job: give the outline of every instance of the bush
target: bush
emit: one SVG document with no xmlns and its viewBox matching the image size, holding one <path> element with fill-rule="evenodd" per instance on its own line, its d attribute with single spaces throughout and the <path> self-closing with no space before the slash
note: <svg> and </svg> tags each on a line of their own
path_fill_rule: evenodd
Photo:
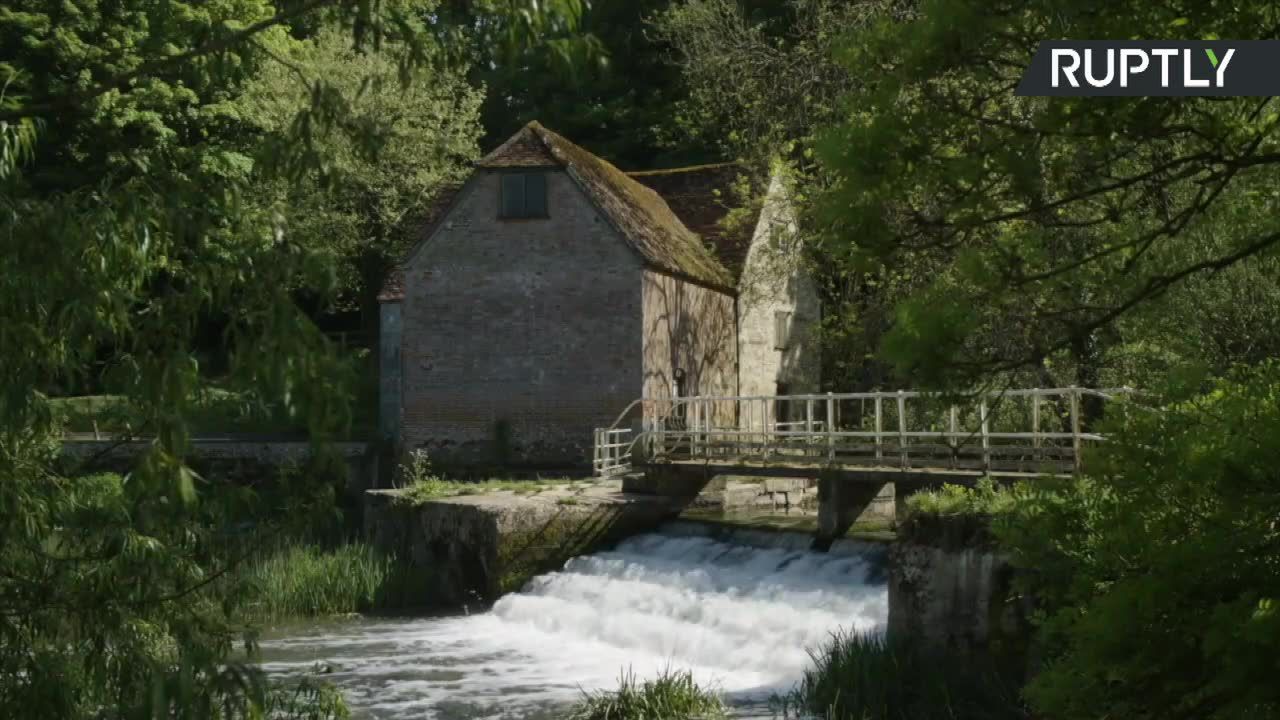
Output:
<svg viewBox="0 0 1280 720">
<path fill-rule="evenodd" d="M 1280 522 L 1280 365 L 1272 363 L 1219 382 L 1210 392 L 1182 401 L 1166 401 L 1161 411 L 1133 411 L 1109 418 L 1102 429 L 1109 441 L 1089 460 L 1090 477 L 1067 485 L 1031 488 L 993 528 L 1019 570 L 1023 588 L 1044 606 L 1037 638 L 1048 661 L 1026 690 L 1030 701 L 1046 718 L 1221 719 L 1280 717 L 1280 685 L 1275 682 L 1276 658 L 1280 656 Z"/>
<path fill-rule="evenodd" d="M 698 686 L 690 672 L 667 669 L 653 679 L 638 682 L 632 672 L 628 671 L 621 676 L 618 690 L 587 693 L 584 698 L 568 715 L 568 720 L 712 720 L 729 717 L 724 704 L 717 692 Z"/>
<path fill-rule="evenodd" d="M 974 515 L 993 516 L 1007 512 L 1011 509 L 1015 501 L 1016 493 L 1012 488 L 997 486 L 989 476 L 984 476 L 972 487 L 948 484 L 939 489 L 922 490 L 909 496 L 906 501 L 909 513 L 928 515 Z"/>
<path fill-rule="evenodd" d="M 275 619 L 337 615 L 370 610 L 377 606 L 384 586 L 392 575 L 393 561 L 365 545 L 356 543 L 328 550 L 311 545 L 289 544 L 259 560 L 249 562 L 243 569 L 241 579 L 252 586 L 256 600 L 249 605 L 249 614 L 260 619 Z"/>
<path fill-rule="evenodd" d="M 925 650 L 904 643 L 892 643 L 880 637 L 854 633 L 836 634 L 820 651 L 811 652 L 814 663 L 793 691 L 778 701 L 785 717 L 811 717 L 826 720 L 1024 720 L 1028 717 L 1018 698 L 1017 684 L 1006 681 L 994 668 L 975 658 Z"/>
</svg>

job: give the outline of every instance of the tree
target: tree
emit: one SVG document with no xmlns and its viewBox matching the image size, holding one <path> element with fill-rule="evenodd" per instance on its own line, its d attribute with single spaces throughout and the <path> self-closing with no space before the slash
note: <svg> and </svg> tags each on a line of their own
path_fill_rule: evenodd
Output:
<svg viewBox="0 0 1280 720">
<path fill-rule="evenodd" d="M 997 535 L 1043 613 L 1038 636 L 1047 660 L 1025 693 L 1043 717 L 1058 720 L 1112 717 L 1143 719 L 1241 719 L 1275 717 L 1280 711 L 1280 692 L 1271 680 L 1280 648 L 1280 617 L 1275 606 L 1280 590 L 1280 496 L 1276 469 L 1280 464 L 1275 438 L 1280 430 L 1280 367 L 1271 361 L 1220 380 L 1206 394 L 1178 392 L 1166 398 L 1160 412 L 1135 406 L 1107 420 L 1108 442 L 1089 458 L 1090 478 L 1058 488 L 1031 483 L 996 525 Z"/>
<path fill-rule="evenodd" d="M 344 304 L 352 303 L 362 311 L 365 329 L 377 330 L 377 296 L 388 272 L 418 238 L 424 216 L 441 191 L 463 180 L 478 152 L 480 91 L 467 83 L 464 71 L 452 65 L 440 50 L 432 50 L 433 72 L 413 75 L 407 84 L 399 81 L 394 61 L 385 54 L 354 51 L 348 36 L 328 28 L 301 42 L 291 42 L 248 83 L 239 103 L 245 123 L 272 137 L 288 137 L 297 113 L 310 103 L 310 88 L 320 79 L 350 100 L 350 112 L 375 126 L 380 142 L 375 153 L 352 144 L 349 135 L 337 128 L 314 132 L 311 142 L 326 163 L 300 183 L 277 181 L 266 205 L 286 216 L 293 231 L 313 248 L 337 257 Z"/>
<path fill-rule="evenodd" d="M 1078 3 L 1068 8 L 1041 2 L 978 2 L 947 0 L 926 5 L 918 18 L 876 24 L 850 38 L 845 63 L 862 90 L 849 97 L 840 122 L 820 143 L 820 158 L 835 180 L 821 201 L 820 221 L 831 229 L 827 251 L 855 269 L 930 263 L 930 286 L 900 306 L 884 348 L 901 373 L 933 386 L 968 386 L 1018 372 L 1095 385 L 1104 373 L 1106 348 L 1134 340 L 1119 336 L 1125 316 L 1181 287 L 1252 257 L 1270 255 L 1280 236 L 1276 218 L 1277 113 L 1270 99 L 1092 98 L 1056 99 L 1015 97 L 1014 90 L 1039 40 L 1057 37 L 1273 37 L 1280 17 L 1269 3 L 1245 3 L 1224 14 L 1205 4 Z M 1262 260 L 1254 270 L 1266 271 L 1275 264 Z"/>
<path fill-rule="evenodd" d="M 34 0 L 0 11 L 0 380 L 0 717 L 222 718 L 342 712 L 311 691 L 298 704 L 270 694 L 260 673 L 236 661 L 234 648 L 253 649 L 256 630 L 236 617 L 244 593 L 223 584 L 254 539 L 238 535 L 238 520 L 258 502 L 252 492 L 221 493 L 187 466 L 187 415 L 205 380 L 191 351 L 198 321 L 213 312 L 226 314 L 232 381 L 271 399 L 308 428 L 319 449 L 348 419 L 349 370 L 296 302 L 295 287 L 329 298 L 337 288 L 334 257 L 298 234 L 291 220 L 256 201 L 262 188 L 292 189 L 334 167 L 338 133 L 370 157 L 383 139 L 382 127 L 359 114 L 358 101 L 322 76 L 311 81 L 306 102 L 289 121 L 257 143 L 244 142 L 239 102 L 246 86 L 287 42 L 286 27 L 343 27 L 356 52 L 382 52 L 403 83 L 428 70 L 427 2 L 300 0 L 275 6 L 266 0 L 82 3 Z M 126 393 L 143 418 L 151 447 L 126 477 L 87 477 L 58 459 L 60 436 L 44 389 L 83 374 L 105 353 L 115 387 Z M 307 519 L 306 507 L 333 508 L 319 468 L 281 501 L 282 516 Z M 531 2 L 512 3 L 512 11 L 537 11 Z M 368 161 L 354 150 L 349 162 Z"/>
<path fill-rule="evenodd" d="M 648 20 L 671 4 L 671 0 L 596 0 L 551 3 L 561 19 L 540 25 L 519 22 L 513 27 L 498 14 L 504 3 L 488 1 L 448 3 L 452 27 L 475 28 L 465 34 L 473 80 L 489 89 L 482 112 L 485 130 L 484 147 L 495 147 L 530 120 L 538 120 L 625 169 L 645 169 L 718 160 L 718 147 L 682 133 L 672 106 L 684 95 L 677 69 L 667 62 L 668 47 L 649 30 Z M 507 39 L 513 35 L 529 39 L 513 50 Z"/>
<path fill-rule="evenodd" d="M 764 176 L 784 162 L 787 194 L 797 217 L 813 271 L 821 284 L 824 309 L 821 332 L 824 383 L 836 390 L 884 388 L 891 380 L 889 369 L 874 353 L 890 323 L 894 306 L 929 273 L 924 265 L 851 268 L 830 262 L 825 247 L 829 228 L 815 217 L 812 206 L 832 177 L 813 155 L 818 137 L 843 116 L 845 96 L 857 96 L 863 79 L 840 59 L 846 34 L 884 20 L 908 16 L 911 4 L 894 0 L 755 0 L 745 3 L 728 0 L 685 0 L 674 3 L 655 20 L 655 35 L 670 46 L 689 94 L 678 106 L 681 130 L 739 160 L 757 187 L 767 187 Z"/>
</svg>

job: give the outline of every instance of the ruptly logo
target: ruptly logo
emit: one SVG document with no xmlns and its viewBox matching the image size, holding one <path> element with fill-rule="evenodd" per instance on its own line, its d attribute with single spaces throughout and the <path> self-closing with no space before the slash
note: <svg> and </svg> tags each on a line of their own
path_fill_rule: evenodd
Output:
<svg viewBox="0 0 1280 720">
<path fill-rule="evenodd" d="M 1268 96 L 1280 94 L 1280 41 L 1042 41 L 1016 90 L 1018 96 Z"/>
</svg>

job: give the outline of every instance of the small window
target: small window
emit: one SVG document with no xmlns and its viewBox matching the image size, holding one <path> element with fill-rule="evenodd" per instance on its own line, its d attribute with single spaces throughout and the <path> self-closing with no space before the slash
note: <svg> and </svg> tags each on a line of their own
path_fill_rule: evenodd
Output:
<svg viewBox="0 0 1280 720">
<path fill-rule="evenodd" d="M 774 347 L 778 350 L 784 350 L 788 348 L 791 323 L 792 313 L 788 311 L 775 311 L 774 338 Z"/>
<path fill-rule="evenodd" d="M 501 178 L 500 217 L 506 219 L 533 218 L 547 218 L 546 178 L 544 173 L 504 173 Z"/>
</svg>

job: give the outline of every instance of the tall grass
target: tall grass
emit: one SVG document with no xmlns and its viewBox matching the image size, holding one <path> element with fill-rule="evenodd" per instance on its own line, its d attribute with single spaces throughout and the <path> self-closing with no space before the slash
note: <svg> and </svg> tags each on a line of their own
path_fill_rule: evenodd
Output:
<svg viewBox="0 0 1280 720">
<path fill-rule="evenodd" d="M 353 543 L 330 549 L 299 543 L 290 543 L 247 563 L 242 570 L 244 580 L 251 585 L 254 599 L 249 608 L 251 617 L 264 620 L 335 615 L 366 611 L 377 607 L 384 588 L 393 573 L 393 560 L 363 544 Z"/>
<path fill-rule="evenodd" d="M 929 651 L 915 645 L 891 642 L 881 637 L 852 633 L 836 634 L 820 651 L 812 652 L 813 664 L 793 691 L 778 701 L 784 717 L 820 718 L 824 720 L 1026 720 L 1028 716 L 1019 698 L 1019 689 L 992 666 L 978 658 L 941 651 Z"/>
<path fill-rule="evenodd" d="M 639 683 L 631 671 L 623 672 L 617 690 L 587 693 L 582 701 L 570 711 L 566 720 L 718 720 L 729 717 L 725 706 L 717 692 L 698 686 L 690 672 L 667 669 L 654 678 Z"/>
</svg>

